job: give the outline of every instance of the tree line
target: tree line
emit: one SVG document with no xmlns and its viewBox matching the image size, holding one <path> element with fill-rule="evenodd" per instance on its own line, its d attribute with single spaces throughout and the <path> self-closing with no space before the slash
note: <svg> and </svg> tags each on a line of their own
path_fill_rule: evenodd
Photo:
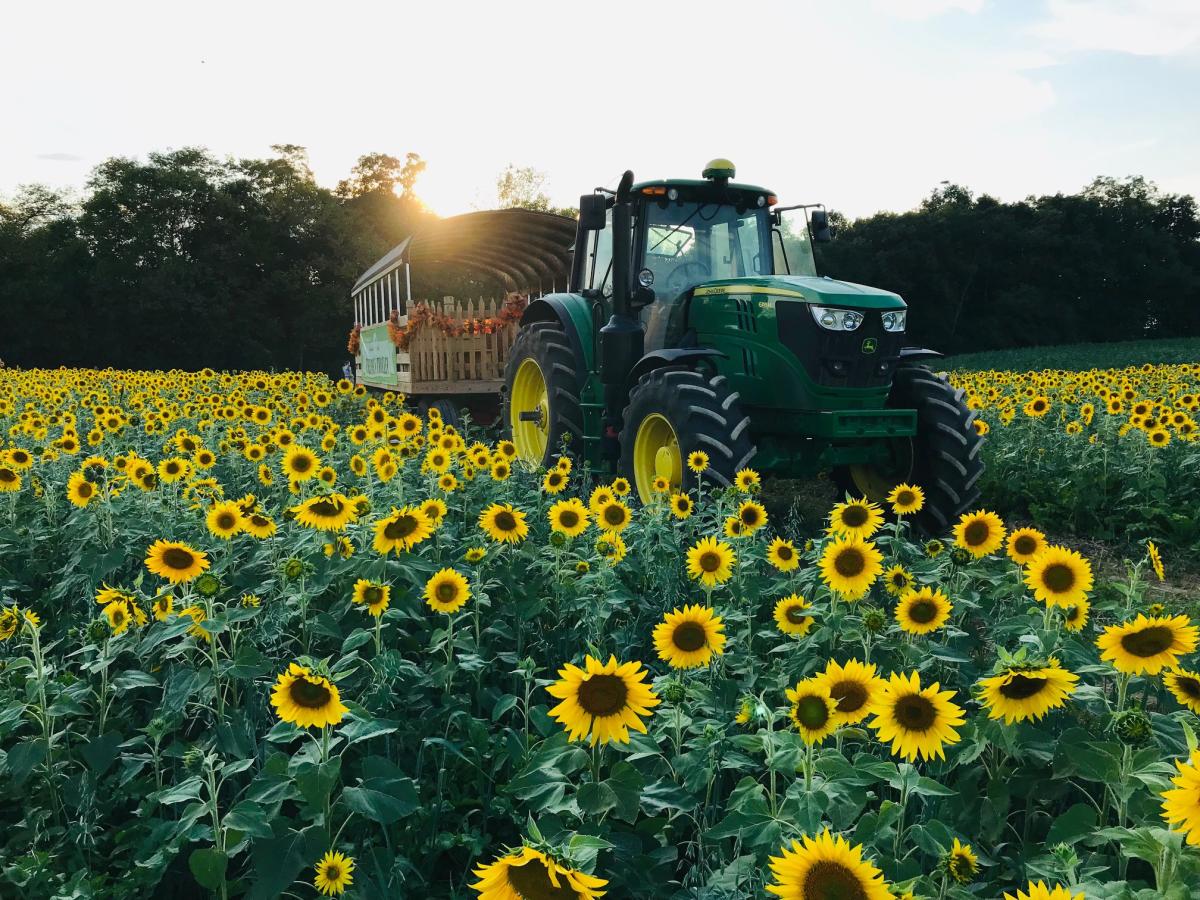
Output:
<svg viewBox="0 0 1200 900">
<path fill-rule="evenodd" d="M 198 147 L 150 154 L 145 160 L 110 158 L 95 169 L 80 200 L 40 186 L 24 187 L 0 206 L 0 355 L 9 365 L 162 368 L 258 368 L 340 371 L 350 319 L 349 289 L 362 271 L 394 244 L 434 218 L 418 197 L 421 157 L 367 154 L 333 190 L 317 185 L 302 147 L 278 144 L 269 159 L 219 159 Z M 895 290 L 909 301 L 911 340 L 949 352 L 1030 345 L 1200 334 L 1200 222 L 1194 197 L 1163 193 L 1143 178 L 1099 178 L 1078 194 L 1054 194 L 1007 204 L 956 185 L 941 186 L 912 212 L 877 214 L 852 221 L 833 213 L 837 240 L 816 247 L 821 273 Z M 550 209 L 540 172 L 509 166 L 497 181 L 497 205 Z M 485 291 L 464 273 L 447 293 Z M 414 271 L 414 295 L 424 288 Z"/>
</svg>

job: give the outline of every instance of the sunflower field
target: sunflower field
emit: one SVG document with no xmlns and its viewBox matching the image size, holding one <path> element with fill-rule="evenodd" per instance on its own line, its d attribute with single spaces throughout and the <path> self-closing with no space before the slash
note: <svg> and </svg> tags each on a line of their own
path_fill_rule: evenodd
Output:
<svg viewBox="0 0 1200 900">
<path fill-rule="evenodd" d="M 1200 518 L 1195 509 L 1195 494 L 1200 482 L 1200 364 L 1146 365 L 1114 369 L 1015 371 L 954 371 L 950 382 L 966 391 L 968 405 L 977 411 L 976 428 L 989 436 L 984 451 L 987 467 L 982 484 L 985 496 L 998 510 L 1028 519 L 1049 532 L 1134 543 L 1151 534 L 1180 551 L 1200 552 Z"/>
<path fill-rule="evenodd" d="M 1188 532 L 1166 512 L 1126 523 L 1137 550 L 1119 571 L 1100 572 L 1081 554 L 985 509 L 970 512 L 946 535 L 917 535 L 905 520 L 924 502 L 919 485 L 899 485 L 884 505 L 844 497 L 819 533 L 801 533 L 750 469 L 728 487 L 712 482 L 702 453 L 688 459 L 699 486 L 638 505 L 624 480 L 598 479 L 565 452 L 549 472 L 525 468 L 508 441 L 413 413 L 402 400 L 311 375 L 58 370 L 0 371 L 0 896 L 30 898 L 481 898 L 487 900 L 780 897 L 786 900 L 1200 898 L 1200 684 L 1195 603 L 1172 583 L 1173 554 Z M 963 376 L 989 426 L 1025 446 L 1024 470 L 1043 478 L 1041 455 L 1108 453 L 1172 496 L 1198 458 L 1185 423 L 1161 421 L 1187 405 L 1195 368 L 1103 375 Z M 1118 378 L 1131 384 L 1121 412 L 1080 417 L 1093 389 Z M 1145 398 L 1156 425 L 1127 427 L 1129 405 Z M 1171 440 L 1160 448 L 1148 437 L 1161 424 Z M 1023 411 L 1044 396 L 1044 416 Z"/>
</svg>

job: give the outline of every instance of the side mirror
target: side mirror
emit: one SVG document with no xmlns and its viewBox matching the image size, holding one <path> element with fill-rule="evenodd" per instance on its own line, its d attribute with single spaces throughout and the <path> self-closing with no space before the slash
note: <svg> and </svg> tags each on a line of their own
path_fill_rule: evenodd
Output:
<svg viewBox="0 0 1200 900">
<path fill-rule="evenodd" d="M 810 228 L 811 238 L 814 243 L 829 243 L 832 239 L 832 232 L 829 224 L 827 211 L 823 209 L 814 209 L 811 214 L 810 219 Z"/>
<path fill-rule="evenodd" d="M 579 204 L 580 217 L 579 222 L 580 227 L 585 230 L 601 230 L 605 227 L 606 219 L 606 199 L 604 195 L 594 193 L 581 196 Z"/>
</svg>

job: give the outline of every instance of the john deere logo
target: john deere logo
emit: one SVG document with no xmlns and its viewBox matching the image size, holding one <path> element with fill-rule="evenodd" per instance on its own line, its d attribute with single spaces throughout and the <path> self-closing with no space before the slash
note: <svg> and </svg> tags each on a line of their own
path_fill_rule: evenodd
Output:
<svg viewBox="0 0 1200 900">
<path fill-rule="evenodd" d="M 877 340 L 873 338 L 867 338 L 862 343 L 861 348 L 863 354 L 873 354 L 877 348 Z"/>
</svg>

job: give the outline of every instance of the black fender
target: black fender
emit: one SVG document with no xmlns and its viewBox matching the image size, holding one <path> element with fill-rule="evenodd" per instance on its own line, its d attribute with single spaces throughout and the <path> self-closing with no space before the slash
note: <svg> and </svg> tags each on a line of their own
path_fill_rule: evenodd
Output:
<svg viewBox="0 0 1200 900">
<path fill-rule="evenodd" d="M 900 349 L 899 358 L 899 363 L 902 364 L 916 362 L 921 360 L 925 360 L 943 358 L 944 354 L 934 350 L 916 347 L 904 347 Z"/>
<path fill-rule="evenodd" d="M 646 374 L 656 369 L 668 366 L 685 366 L 693 369 L 697 362 L 706 359 L 728 358 L 726 353 L 712 348 L 700 347 L 691 348 L 672 348 L 653 351 L 644 355 L 633 367 L 628 376 L 627 389 L 630 389 Z"/>
</svg>

